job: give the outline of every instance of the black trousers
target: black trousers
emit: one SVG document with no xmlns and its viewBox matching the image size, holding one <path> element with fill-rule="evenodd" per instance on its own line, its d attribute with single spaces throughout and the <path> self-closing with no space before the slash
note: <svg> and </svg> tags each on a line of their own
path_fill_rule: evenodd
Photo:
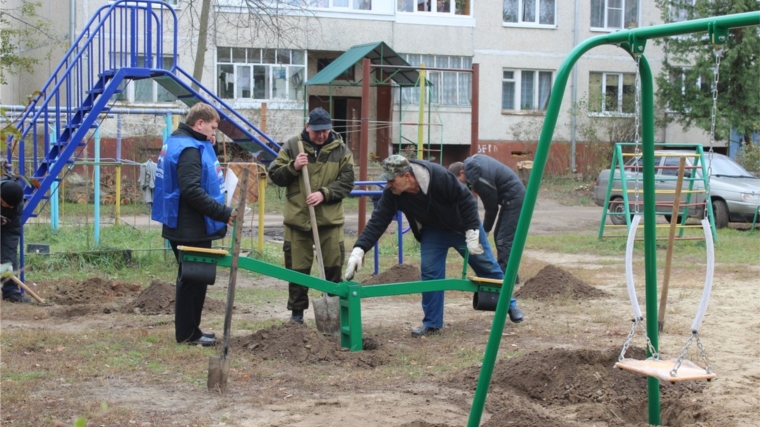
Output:
<svg viewBox="0 0 760 427">
<path fill-rule="evenodd" d="M 175 310 L 175 338 L 178 343 L 197 340 L 201 337 L 202 333 L 200 328 L 201 316 L 205 300 L 208 284 L 199 284 L 180 280 L 182 269 L 182 265 L 179 258 L 179 252 L 176 246 L 181 245 L 203 248 L 211 248 L 212 241 L 196 242 L 180 242 L 170 241 L 171 246 L 179 265 L 176 283 Z"/>
<path fill-rule="evenodd" d="M 495 227 L 494 234 L 495 245 L 497 250 L 497 262 L 503 272 L 505 272 L 507 264 L 511 251 L 522 206 L 522 200 L 516 201 L 513 200 L 508 203 L 501 206 Z M 516 283 L 519 283 L 519 275 L 516 279 Z"/>
</svg>

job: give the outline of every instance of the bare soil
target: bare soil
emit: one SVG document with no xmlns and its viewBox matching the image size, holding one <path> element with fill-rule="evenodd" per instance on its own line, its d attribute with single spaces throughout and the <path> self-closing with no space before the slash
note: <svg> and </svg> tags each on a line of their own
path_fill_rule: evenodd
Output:
<svg viewBox="0 0 760 427">
<path fill-rule="evenodd" d="M 88 426 L 356 426 L 441 427 L 466 426 L 494 313 L 472 311 L 470 293 L 446 292 L 445 327 L 439 335 L 414 339 L 408 332 L 419 324 L 422 316 L 418 295 L 368 299 L 362 302 L 362 321 L 367 351 L 351 353 L 341 348 L 337 337 L 325 337 L 316 331 L 311 310 L 306 311 L 306 325 L 287 324 L 289 313 L 285 308 L 285 282 L 246 274 L 238 277 L 238 289 L 266 291 L 278 296 L 254 303 L 236 302 L 230 350 L 229 392 L 223 396 L 206 390 L 207 357 L 219 351 L 181 347 L 173 342 L 174 284 L 158 281 L 145 284 L 122 284 L 102 279 L 94 271 L 92 280 L 63 284 L 40 283 L 39 292 L 51 305 L 0 304 L 2 320 L 2 409 L 1 426 L 69 426 L 77 415 L 88 415 Z M 515 292 L 527 319 L 518 325 L 508 323 L 504 330 L 481 425 L 491 427 L 515 426 L 582 427 L 647 427 L 647 379 L 613 368 L 631 326 L 621 258 L 551 253 L 526 249 L 520 271 L 527 280 Z M 660 384 L 662 424 L 676 427 L 747 427 L 760 425 L 760 347 L 756 344 L 760 331 L 760 268 L 756 264 L 717 276 L 709 313 L 700 332 L 718 381 Z M 667 326 L 660 338 L 661 350 L 674 356 L 681 350 L 700 297 L 699 271 L 673 271 Z M 593 222 L 584 211 L 552 205 L 550 210 L 560 215 L 540 221 L 539 233 L 594 232 L 582 225 Z M 420 268 L 412 261 L 369 278 L 365 271 L 363 285 L 418 281 Z M 203 317 L 204 330 L 221 332 L 225 303 L 209 297 Z M 87 342 L 87 336 L 106 330 L 133 340 L 129 348 L 109 349 Z M 643 339 L 638 336 L 626 353 L 628 357 L 644 358 Z M 133 368 L 114 371 L 114 363 L 134 363 Z M 212 291 L 227 291 L 222 276 Z M 98 367 L 84 370 L 80 367 L 95 359 Z M 688 359 L 700 363 L 699 355 L 691 351 Z M 460 262 L 453 253 L 450 261 Z"/>
</svg>

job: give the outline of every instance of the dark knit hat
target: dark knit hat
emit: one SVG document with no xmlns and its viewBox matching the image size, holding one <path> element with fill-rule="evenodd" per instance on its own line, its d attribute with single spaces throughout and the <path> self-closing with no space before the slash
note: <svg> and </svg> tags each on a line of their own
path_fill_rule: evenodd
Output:
<svg viewBox="0 0 760 427">
<path fill-rule="evenodd" d="M 23 200 L 24 195 L 24 191 L 23 187 L 19 182 L 13 181 L 4 181 L 0 187 L 0 198 L 7 204 L 15 207 L 20 204 Z"/>
</svg>

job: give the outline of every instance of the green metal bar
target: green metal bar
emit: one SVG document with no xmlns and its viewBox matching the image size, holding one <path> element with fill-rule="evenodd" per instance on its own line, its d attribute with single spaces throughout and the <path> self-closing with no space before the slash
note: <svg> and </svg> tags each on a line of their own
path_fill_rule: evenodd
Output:
<svg viewBox="0 0 760 427">
<path fill-rule="evenodd" d="M 658 337 L 658 307 L 656 253 L 657 249 L 655 191 L 654 138 L 654 84 L 651 69 L 646 57 L 642 55 L 640 59 L 639 66 L 641 85 L 641 115 L 644 168 L 644 232 L 646 292 L 646 323 L 647 335 L 655 351 L 659 352 Z M 649 417 L 649 425 L 660 425 L 660 402 L 659 381 L 656 377 L 648 376 L 647 381 Z"/>
<path fill-rule="evenodd" d="M 620 31 L 591 38 L 576 46 L 568 55 L 558 71 L 556 77 L 536 151 L 533 167 L 519 221 L 504 280 L 503 290 L 500 295 L 488 341 L 467 427 L 478 427 L 480 422 L 500 343 L 509 303 L 513 290 L 516 276 L 523 253 L 528 230 L 533 214 L 551 143 L 569 76 L 574 65 L 585 52 L 597 46 L 628 42 L 632 35 L 641 40 L 707 31 L 711 27 L 733 28 L 760 24 L 760 12 L 746 13 Z M 650 97 L 647 107 L 650 117 L 646 122 L 645 140 L 649 136 L 649 150 L 653 151 L 653 110 Z M 653 318 L 654 333 L 652 337 L 657 337 L 657 324 L 656 303 Z M 653 235 L 655 222 L 653 214 L 649 222 L 649 234 Z M 650 237 L 649 247 L 654 247 L 656 241 Z M 654 175 L 648 178 L 649 185 L 653 185 Z M 651 70 L 649 70 L 649 90 L 651 91 Z M 653 160 L 653 152 L 648 156 Z M 653 204 L 649 209 L 654 210 Z"/>
<path fill-rule="evenodd" d="M 616 165 L 619 159 L 618 154 L 620 150 L 618 145 L 616 144 L 613 149 L 613 154 L 610 169 L 610 177 L 609 175 L 602 216 L 600 223 L 600 226 L 598 234 L 598 240 L 601 240 L 603 236 L 606 220 L 608 214 L 610 197 L 613 186 L 614 177 L 616 169 Z"/>
<path fill-rule="evenodd" d="M 754 214 L 752 225 L 750 229 L 750 232 L 754 231 L 757 220 L 760 213 L 760 207 L 759 205 Z"/>
<path fill-rule="evenodd" d="M 472 281 L 457 279 L 441 279 L 439 280 L 432 280 L 413 282 L 376 285 L 362 287 L 361 297 L 366 298 L 390 296 L 399 295 L 446 290 L 456 290 L 470 292 L 476 292 L 478 289 L 478 285 Z"/>
<path fill-rule="evenodd" d="M 347 297 L 347 288 L 345 283 L 333 283 L 319 278 L 304 274 L 278 266 L 254 259 L 241 257 L 239 260 L 239 268 L 255 272 L 286 281 L 296 283 L 327 293 L 343 297 Z M 231 256 L 227 255 L 220 258 L 217 265 L 223 267 L 229 267 L 231 264 Z"/>
<path fill-rule="evenodd" d="M 362 337 L 361 308 L 361 302 L 363 287 L 353 283 L 348 286 L 348 298 L 341 298 L 340 304 L 341 308 L 341 346 L 348 349 L 353 352 L 360 351 L 363 349 Z"/>
</svg>

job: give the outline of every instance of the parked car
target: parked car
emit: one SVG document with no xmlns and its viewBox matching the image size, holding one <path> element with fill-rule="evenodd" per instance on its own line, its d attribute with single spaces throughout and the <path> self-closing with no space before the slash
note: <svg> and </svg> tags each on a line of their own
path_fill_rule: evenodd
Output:
<svg viewBox="0 0 760 427">
<path fill-rule="evenodd" d="M 729 222 L 751 222 L 760 204 L 760 178 L 749 172 L 733 160 L 725 155 L 713 153 L 711 161 L 708 153 L 704 153 L 705 168 L 710 167 L 709 185 L 716 228 L 726 227 Z M 656 175 L 655 186 L 657 190 L 675 190 L 680 158 L 685 157 L 687 167 L 691 167 L 698 157 L 693 151 L 666 151 L 656 150 L 655 155 Z M 620 225 L 625 224 L 623 197 L 621 190 L 620 171 L 616 170 L 612 189 L 609 199 L 608 216 L 613 224 Z M 625 170 L 627 185 L 630 191 L 637 187 L 643 191 L 643 160 L 640 156 L 631 158 L 626 164 Z M 593 194 L 594 202 L 600 206 L 604 206 L 610 174 L 610 169 L 601 171 L 595 183 Z M 666 220 L 671 221 L 674 193 L 656 194 L 656 212 L 665 216 Z M 692 193 L 689 202 L 688 217 L 703 218 L 705 193 L 698 191 Z M 685 169 L 682 191 L 689 189 L 690 182 L 687 178 L 694 177 L 692 190 L 704 190 L 701 168 Z M 628 192 L 630 212 L 634 212 L 635 196 L 633 192 Z M 686 204 L 688 193 L 681 193 L 681 205 Z M 643 194 L 639 194 L 639 202 L 643 204 Z M 676 153 L 684 156 L 672 156 Z"/>
</svg>

